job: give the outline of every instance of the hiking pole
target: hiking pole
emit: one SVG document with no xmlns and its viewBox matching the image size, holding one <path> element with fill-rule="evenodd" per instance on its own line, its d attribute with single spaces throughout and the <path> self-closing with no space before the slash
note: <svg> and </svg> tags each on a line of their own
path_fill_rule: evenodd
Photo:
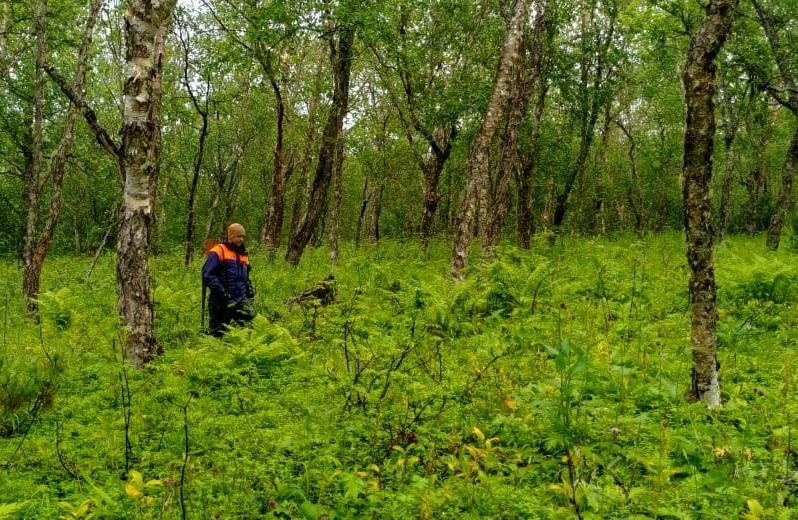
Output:
<svg viewBox="0 0 798 520">
<path fill-rule="evenodd" d="M 205 280 L 203 278 L 202 285 L 202 292 L 201 315 L 201 331 L 204 331 L 205 309 L 206 299 L 206 294 L 207 288 Z"/>
</svg>

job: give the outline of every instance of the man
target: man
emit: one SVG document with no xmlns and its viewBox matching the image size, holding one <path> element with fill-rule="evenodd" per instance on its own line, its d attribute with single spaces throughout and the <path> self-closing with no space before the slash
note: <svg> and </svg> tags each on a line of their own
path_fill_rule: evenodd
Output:
<svg viewBox="0 0 798 520">
<path fill-rule="evenodd" d="M 208 303 L 209 313 L 209 334 L 218 337 L 223 335 L 229 325 L 235 324 L 242 325 L 250 322 L 254 317 L 252 302 L 254 291 L 249 277 L 250 263 L 244 242 L 246 234 L 242 224 L 234 223 L 227 228 L 227 240 L 212 247 L 209 251 L 202 269 L 203 284 L 211 290 Z"/>
</svg>

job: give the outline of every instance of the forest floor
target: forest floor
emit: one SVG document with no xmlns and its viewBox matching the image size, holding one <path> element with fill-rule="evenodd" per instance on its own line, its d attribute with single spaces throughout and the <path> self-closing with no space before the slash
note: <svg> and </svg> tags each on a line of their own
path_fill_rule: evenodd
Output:
<svg viewBox="0 0 798 520">
<path fill-rule="evenodd" d="M 90 257 L 54 257 L 45 264 L 40 325 L 24 319 L 17 262 L 0 261 L 0 519 L 7 518 L 678 518 L 794 518 L 798 513 L 798 430 L 798 348 L 798 255 L 786 240 L 778 254 L 765 251 L 762 237 L 731 237 L 716 247 L 719 316 L 718 341 L 723 407 L 713 410 L 686 400 L 691 368 L 686 259 L 681 233 L 608 239 L 565 238 L 552 245 L 543 237 L 529 251 L 502 246 L 492 258 L 473 258 L 466 282 L 453 282 L 448 275 L 449 243 L 439 242 L 425 254 L 415 243 L 387 242 L 342 250 L 333 304 L 285 305 L 290 298 L 331 274 L 327 250 L 309 250 L 297 270 L 253 252 L 257 317 L 251 328 L 234 330 L 221 340 L 200 334 L 200 259 L 184 268 L 178 250 L 151 259 L 157 331 L 165 353 L 143 370 L 132 369 L 121 357 L 122 334 L 116 314 L 113 257 L 104 257 L 86 281 Z"/>
</svg>

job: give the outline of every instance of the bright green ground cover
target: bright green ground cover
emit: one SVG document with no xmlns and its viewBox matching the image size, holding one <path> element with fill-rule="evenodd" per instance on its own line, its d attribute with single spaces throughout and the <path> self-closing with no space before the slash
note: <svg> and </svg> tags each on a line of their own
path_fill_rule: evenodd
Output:
<svg viewBox="0 0 798 520">
<path fill-rule="evenodd" d="M 53 258 L 45 268 L 41 329 L 22 318 L 18 265 L 8 260 L 0 266 L 0 518 L 199 518 L 549 518 L 656 518 L 791 518 L 798 513 L 796 443 L 798 253 L 765 254 L 761 239 L 731 238 L 716 249 L 720 309 L 719 340 L 724 408 L 712 412 L 683 398 L 690 379 L 689 331 L 683 239 L 674 234 L 614 240 L 567 239 L 551 248 L 542 238 L 531 251 L 502 248 L 496 259 L 474 264 L 465 283 L 453 283 L 447 275 L 448 245 L 435 245 L 427 258 L 414 243 L 390 243 L 343 252 L 337 276 L 337 302 L 329 307 L 289 308 L 284 301 L 328 275 L 327 251 L 310 251 L 297 271 L 254 254 L 259 317 L 251 330 L 234 331 L 223 342 L 199 335 L 199 263 L 183 269 L 178 252 L 152 259 L 158 329 L 166 354 L 145 370 L 122 369 L 116 320 L 113 258 L 105 258 L 84 284 L 89 258 Z M 126 458 L 125 423 L 131 445 Z"/>
</svg>

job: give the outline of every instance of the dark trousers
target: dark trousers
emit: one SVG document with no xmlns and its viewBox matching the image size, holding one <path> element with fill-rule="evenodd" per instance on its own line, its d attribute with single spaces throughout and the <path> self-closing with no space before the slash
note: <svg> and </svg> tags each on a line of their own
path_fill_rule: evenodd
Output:
<svg viewBox="0 0 798 520">
<path fill-rule="evenodd" d="M 246 300 L 235 303 L 228 303 L 225 299 L 211 297 L 209 300 L 209 326 L 208 333 L 216 337 L 220 337 L 227 331 L 230 326 L 235 325 L 243 326 L 251 322 L 254 317 L 251 302 Z"/>
</svg>

